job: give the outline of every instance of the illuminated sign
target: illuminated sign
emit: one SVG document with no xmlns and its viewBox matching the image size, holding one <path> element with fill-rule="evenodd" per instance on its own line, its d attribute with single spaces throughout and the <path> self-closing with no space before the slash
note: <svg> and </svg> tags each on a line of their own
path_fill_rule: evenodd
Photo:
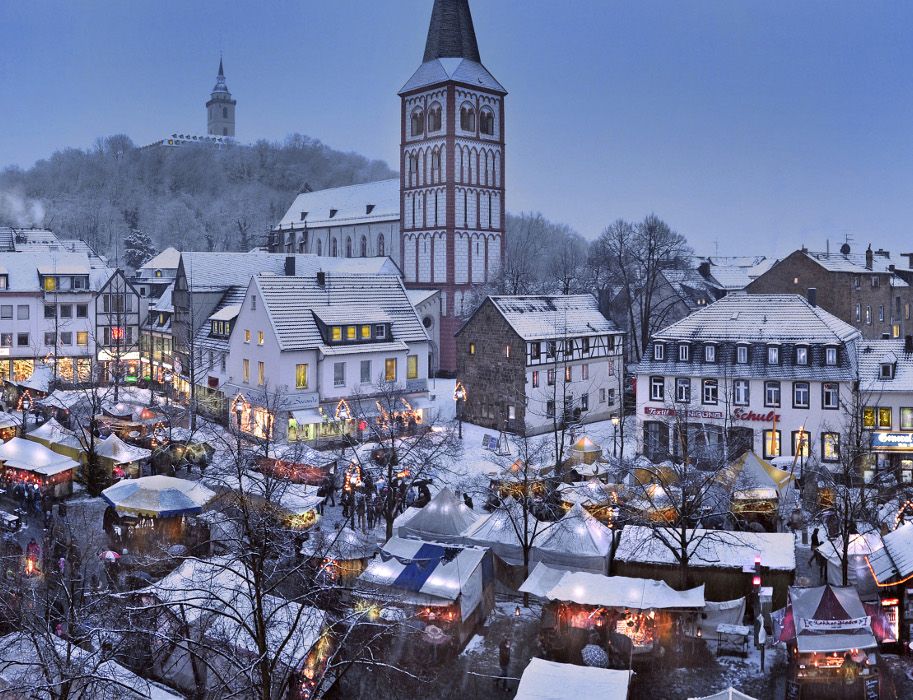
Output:
<svg viewBox="0 0 913 700">
<path fill-rule="evenodd" d="M 684 411 L 677 411 L 671 408 L 645 406 L 644 411 L 645 415 L 673 417 L 677 415 L 690 418 L 702 418 L 723 419 L 723 412 L 716 411 L 695 410 L 691 409 Z"/>
<path fill-rule="evenodd" d="M 736 408 L 733 412 L 733 420 L 771 423 L 775 421 L 780 423 L 781 417 L 773 411 L 765 413 L 757 413 L 753 411 L 740 408 Z"/>
<path fill-rule="evenodd" d="M 913 451 L 913 433 L 883 432 L 873 432 L 871 445 L 873 450 L 886 451 Z"/>
</svg>

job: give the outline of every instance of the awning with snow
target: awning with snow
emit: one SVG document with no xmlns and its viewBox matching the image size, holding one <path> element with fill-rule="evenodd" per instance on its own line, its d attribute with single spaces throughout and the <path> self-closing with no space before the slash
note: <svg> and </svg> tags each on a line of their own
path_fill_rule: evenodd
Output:
<svg viewBox="0 0 913 700">
<path fill-rule="evenodd" d="M 701 609 L 705 605 L 703 585 L 684 591 L 676 591 L 664 582 L 658 580 L 617 576 L 607 576 L 585 572 L 565 572 L 555 585 L 543 595 L 548 599 L 575 603 L 583 605 L 644 610 L 652 608 L 659 609 Z"/>
<path fill-rule="evenodd" d="M 540 658 L 533 658 L 523 672 L 514 700 L 560 700 L 592 698 L 627 698 L 630 671 L 590 667 L 544 660 Z"/>
<path fill-rule="evenodd" d="M 464 504 L 450 489 L 445 487 L 433 497 L 428 504 L 397 529 L 400 537 L 414 537 L 432 539 L 440 541 L 455 542 L 460 541 L 461 535 L 476 522 L 479 516 Z"/>
<path fill-rule="evenodd" d="M 877 643 L 872 631 L 872 619 L 864 607 L 856 590 L 851 587 L 835 587 L 827 585 L 813 588 L 789 587 L 790 603 L 787 607 L 779 639 L 784 642 L 795 641 L 797 650 L 802 653 L 824 653 L 841 652 L 853 649 L 864 649 L 876 647 Z"/>
<path fill-rule="evenodd" d="M 23 471 L 29 471 L 44 477 L 53 476 L 76 468 L 80 465 L 74 460 L 51 450 L 43 444 L 18 437 L 15 437 L 0 446 L 0 459 L 6 467 Z"/>
<path fill-rule="evenodd" d="M 215 492 L 197 482 L 161 475 L 154 475 L 133 479 L 124 480 L 104 490 L 101 495 L 105 500 L 120 512 L 149 517 L 165 517 L 195 514 L 201 512 L 204 506 L 216 496 Z"/>
</svg>

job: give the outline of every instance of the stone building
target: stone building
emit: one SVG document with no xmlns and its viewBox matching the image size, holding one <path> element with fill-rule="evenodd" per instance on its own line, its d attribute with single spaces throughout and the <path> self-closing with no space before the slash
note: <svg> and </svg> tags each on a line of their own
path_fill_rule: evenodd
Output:
<svg viewBox="0 0 913 700">
<path fill-rule="evenodd" d="M 223 67 L 222 59 L 220 58 L 217 80 L 210 97 L 206 104 L 207 112 L 207 134 L 211 136 L 220 136 L 235 137 L 235 110 L 237 101 L 233 99 L 231 94 L 227 87 Z"/>
<path fill-rule="evenodd" d="M 766 272 L 748 284 L 744 290 L 751 294 L 806 294 L 814 288 L 816 301 L 825 310 L 858 329 L 867 339 L 900 338 L 912 333 L 911 310 L 913 303 L 913 289 L 899 272 L 888 252 L 883 250 L 872 251 L 871 246 L 862 254 L 851 254 L 849 245 L 844 244 L 839 253 L 813 252 L 803 248 L 778 261 Z"/>
<path fill-rule="evenodd" d="M 489 296 L 457 332 L 457 377 L 467 392 L 465 402 L 460 409 L 464 420 L 495 429 L 503 428 L 528 435 L 546 432 L 563 420 L 585 423 L 609 418 L 620 411 L 623 333 L 600 313 L 596 299 L 590 295 L 560 296 Z"/>
</svg>

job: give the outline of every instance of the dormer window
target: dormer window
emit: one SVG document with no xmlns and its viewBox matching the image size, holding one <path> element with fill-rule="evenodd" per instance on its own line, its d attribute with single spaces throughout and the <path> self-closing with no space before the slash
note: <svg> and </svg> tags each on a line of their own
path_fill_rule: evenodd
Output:
<svg viewBox="0 0 913 700">
<path fill-rule="evenodd" d="M 748 364 L 749 360 L 749 349 L 747 345 L 741 344 L 736 346 L 736 364 Z"/>
<path fill-rule="evenodd" d="M 894 378 L 895 370 L 895 365 L 892 363 L 881 363 L 880 368 L 880 379 L 885 380 L 890 380 Z"/>
<path fill-rule="evenodd" d="M 655 342 L 653 350 L 654 360 L 663 361 L 665 357 L 665 343 Z"/>
<path fill-rule="evenodd" d="M 157 278 L 161 278 L 162 276 L 162 270 L 158 269 L 154 271 L 154 277 Z"/>
<path fill-rule="evenodd" d="M 329 216 L 329 218 L 333 218 L 338 212 L 338 210 L 336 209 L 330 209 Z"/>
<path fill-rule="evenodd" d="M 772 345 L 767 347 L 767 365 L 779 365 L 780 361 L 780 350 L 779 346 Z"/>
<path fill-rule="evenodd" d="M 372 204 L 367 204 L 366 207 L 366 215 L 370 215 L 373 211 L 376 205 Z"/>
<path fill-rule="evenodd" d="M 382 324 L 376 324 L 375 327 L 375 339 L 382 339 L 386 338 L 386 326 Z"/>
<path fill-rule="evenodd" d="M 690 355 L 690 348 L 688 344 L 680 344 L 678 347 L 678 361 L 685 362 L 689 361 Z"/>
<path fill-rule="evenodd" d="M 704 358 L 705 362 L 710 363 L 714 363 L 716 360 L 716 346 L 712 344 L 708 344 L 704 346 Z"/>
<path fill-rule="evenodd" d="M 825 348 L 825 366 L 837 366 L 837 356 L 838 348 L 831 346 Z"/>
<path fill-rule="evenodd" d="M 795 357 L 796 365 L 803 366 L 808 365 L 808 346 L 796 346 Z"/>
<path fill-rule="evenodd" d="M 308 214 L 308 212 L 307 211 L 303 211 L 301 212 L 300 213 L 300 221 L 305 221 Z"/>
</svg>

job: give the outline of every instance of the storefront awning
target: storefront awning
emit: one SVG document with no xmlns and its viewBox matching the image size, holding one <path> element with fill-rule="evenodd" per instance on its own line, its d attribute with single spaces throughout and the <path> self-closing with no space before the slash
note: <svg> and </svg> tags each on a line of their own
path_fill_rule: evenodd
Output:
<svg viewBox="0 0 913 700">
<path fill-rule="evenodd" d="M 292 418 L 300 425 L 306 425 L 310 424 L 321 423 L 323 419 L 321 415 L 317 409 L 302 409 L 302 410 L 291 411 Z"/>
</svg>

